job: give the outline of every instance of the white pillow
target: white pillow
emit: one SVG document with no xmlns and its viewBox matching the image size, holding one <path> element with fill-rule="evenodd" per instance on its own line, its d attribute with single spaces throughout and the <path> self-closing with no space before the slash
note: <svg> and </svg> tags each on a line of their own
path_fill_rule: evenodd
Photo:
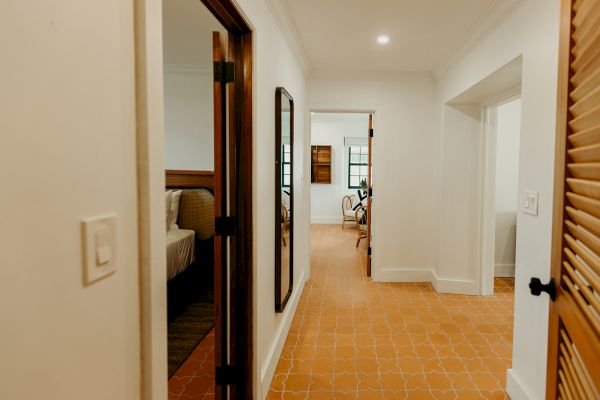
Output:
<svg viewBox="0 0 600 400">
<path fill-rule="evenodd" d="M 166 229 L 168 232 L 169 226 L 169 217 L 171 206 L 172 199 L 172 195 L 173 191 L 169 190 L 165 192 L 165 200 L 166 210 L 165 214 L 166 220 Z"/>
<path fill-rule="evenodd" d="M 176 224 L 178 219 L 180 200 L 181 200 L 182 190 L 173 191 L 171 200 L 169 213 L 167 222 L 168 230 L 178 229 L 178 225 Z"/>
</svg>

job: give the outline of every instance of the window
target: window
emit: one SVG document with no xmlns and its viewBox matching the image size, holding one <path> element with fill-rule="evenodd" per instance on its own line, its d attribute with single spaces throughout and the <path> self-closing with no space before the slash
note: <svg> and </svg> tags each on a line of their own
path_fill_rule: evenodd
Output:
<svg viewBox="0 0 600 400">
<path fill-rule="evenodd" d="M 282 187 L 290 187 L 291 179 L 291 144 L 283 144 L 282 147 Z"/>
<path fill-rule="evenodd" d="M 348 188 L 353 189 L 360 189 L 362 180 L 368 181 L 368 146 L 348 146 Z"/>
</svg>

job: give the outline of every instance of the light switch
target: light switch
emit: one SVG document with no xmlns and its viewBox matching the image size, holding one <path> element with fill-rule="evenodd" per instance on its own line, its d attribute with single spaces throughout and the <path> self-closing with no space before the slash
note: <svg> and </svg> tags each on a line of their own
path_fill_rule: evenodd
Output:
<svg viewBox="0 0 600 400">
<path fill-rule="evenodd" d="M 84 283 L 88 285 L 102 278 L 115 272 L 116 268 L 115 256 L 116 252 L 116 214 L 109 214 L 105 215 L 84 219 L 82 223 L 83 258 L 84 266 Z"/>
<path fill-rule="evenodd" d="M 524 196 L 522 203 L 522 208 L 523 212 L 531 215 L 538 216 L 538 203 L 539 193 L 534 191 L 525 191 Z"/>
</svg>

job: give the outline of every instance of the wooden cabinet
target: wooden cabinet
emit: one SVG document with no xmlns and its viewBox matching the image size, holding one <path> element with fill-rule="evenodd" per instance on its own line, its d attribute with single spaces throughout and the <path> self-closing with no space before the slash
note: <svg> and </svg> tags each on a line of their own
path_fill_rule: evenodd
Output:
<svg viewBox="0 0 600 400">
<path fill-rule="evenodd" d="M 311 147 L 311 183 L 331 183 L 331 174 L 332 150 L 331 146 L 325 145 L 315 145 Z"/>
</svg>

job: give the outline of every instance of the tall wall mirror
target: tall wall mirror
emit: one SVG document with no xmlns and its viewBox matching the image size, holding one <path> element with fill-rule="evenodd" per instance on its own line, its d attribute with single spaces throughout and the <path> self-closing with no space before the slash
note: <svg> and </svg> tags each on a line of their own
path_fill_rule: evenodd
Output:
<svg viewBox="0 0 600 400">
<path fill-rule="evenodd" d="M 275 306 L 276 312 L 283 312 L 292 292 L 293 286 L 293 185 L 293 144 L 294 106 L 292 97 L 283 87 L 277 87 L 275 97 L 275 153 L 276 157 L 275 168 L 275 279 Z"/>
</svg>

